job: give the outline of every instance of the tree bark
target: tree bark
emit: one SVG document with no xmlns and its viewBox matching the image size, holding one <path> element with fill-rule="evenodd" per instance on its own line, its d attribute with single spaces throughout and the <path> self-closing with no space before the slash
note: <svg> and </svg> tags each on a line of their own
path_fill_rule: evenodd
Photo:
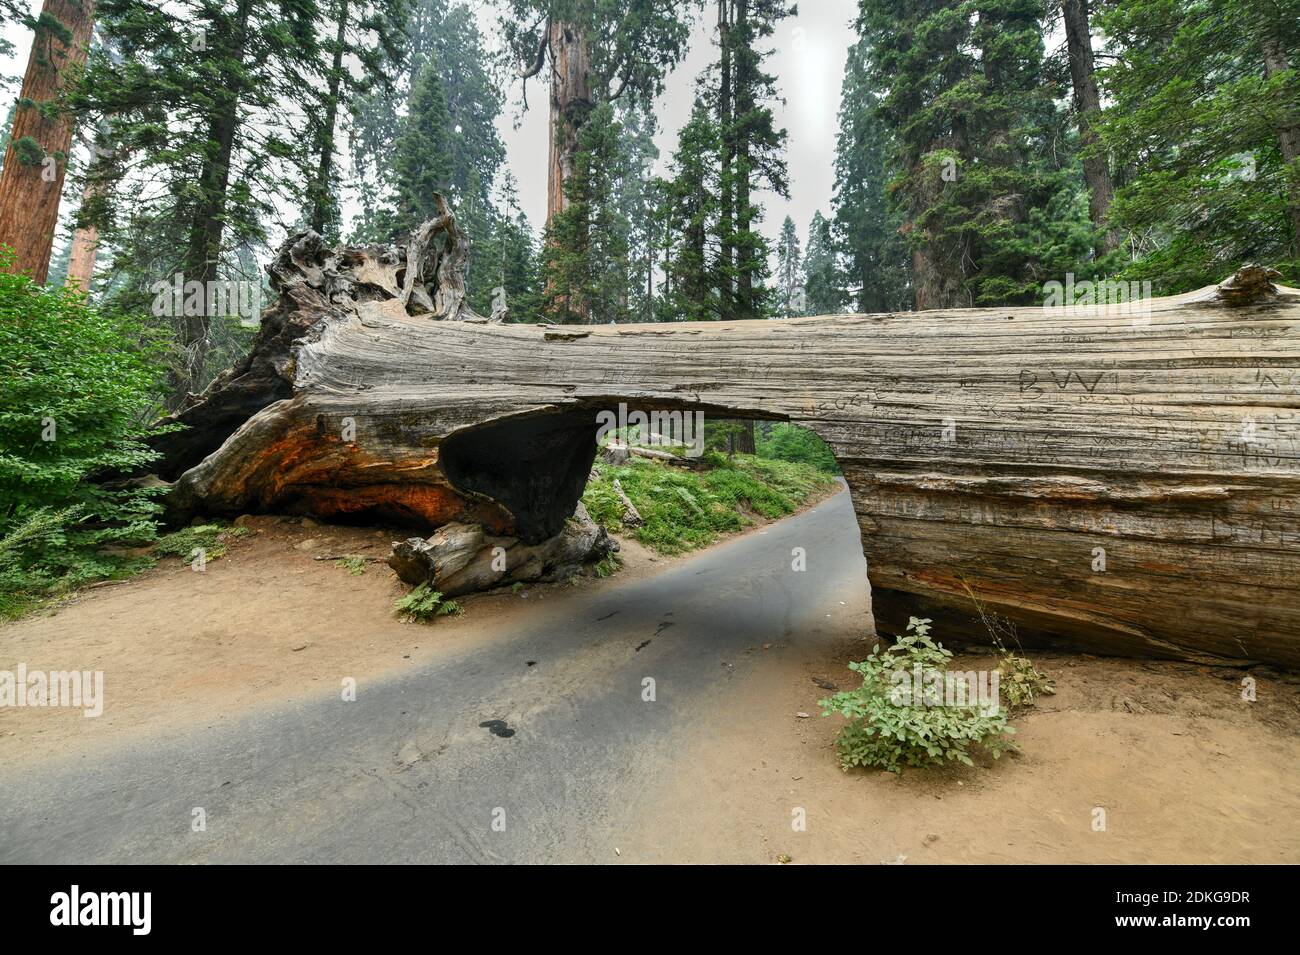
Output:
<svg viewBox="0 0 1300 955">
<path fill-rule="evenodd" d="M 1094 71 L 1094 62 L 1089 17 L 1088 0 L 1061 0 L 1066 35 L 1068 56 L 1074 95 L 1075 113 L 1084 157 L 1082 161 L 1085 181 L 1088 188 L 1090 217 L 1095 228 L 1102 229 L 1106 226 L 1109 209 L 1114 199 L 1114 188 L 1107 158 L 1099 150 L 1099 138 L 1094 128 L 1094 122 L 1101 112 L 1100 99 Z M 1099 256 L 1115 250 L 1121 238 L 1114 229 L 1105 228 L 1100 235 L 1096 251 Z"/>
<path fill-rule="evenodd" d="M 734 319 L 736 257 L 734 244 L 735 186 L 735 135 L 732 68 L 733 64 L 732 47 L 734 25 L 731 0 L 718 0 L 718 21 L 720 56 L 720 75 L 717 108 L 717 120 L 721 143 L 719 169 L 720 199 L 719 226 L 719 319 L 726 320 Z"/>
<path fill-rule="evenodd" d="M 754 91 L 754 53 L 750 34 L 748 0 L 735 0 L 735 28 L 741 37 L 742 51 L 735 61 L 735 101 L 733 123 L 735 127 L 735 220 L 737 233 L 745 238 L 745 246 L 737 249 L 737 263 L 735 317 L 743 319 L 759 318 L 754 293 L 755 251 L 750 233 L 753 222 L 753 212 L 750 201 L 751 155 L 751 135 L 748 125 L 750 116 L 755 108 Z"/>
<path fill-rule="evenodd" d="M 1285 164 L 1291 167 L 1300 157 L 1300 117 L 1293 113 L 1282 117 L 1278 130 L 1280 150 Z M 1264 41 L 1264 61 L 1266 77 L 1271 77 L 1291 68 L 1284 49 L 1278 40 L 1270 37 Z M 1295 256 L 1300 259 L 1300 184 L 1293 178 L 1289 193 L 1288 209 L 1292 234 L 1292 249 Z"/>
<path fill-rule="evenodd" d="M 533 545 L 555 536 L 575 509 L 596 453 L 597 412 L 618 406 L 699 411 L 711 417 L 796 421 L 828 441 L 848 483 L 867 561 L 877 625 L 899 633 L 910 615 L 933 618 L 944 642 L 982 632 L 970 595 L 1017 625 L 1024 642 L 1145 656 L 1300 666 L 1300 290 L 1273 288 L 1266 270 L 1246 270 L 1222 287 L 1139 303 L 1137 310 L 1023 307 L 744 322 L 606 326 L 503 325 L 431 320 L 404 307 L 399 277 L 409 257 L 377 246 L 334 251 L 309 232 L 288 241 L 270 270 L 280 299 L 268 312 L 251 355 L 183 418 L 196 427 L 159 438 L 173 519 L 263 510 L 404 523 L 430 530 L 456 520 Z"/>
<path fill-rule="evenodd" d="M 46 281 L 73 130 L 73 118 L 60 104 L 72 72 L 85 63 L 93 29 L 95 0 L 45 0 L 36 28 L 0 179 L 0 243 L 14 250 L 13 271 L 29 273 L 39 284 Z"/>
<path fill-rule="evenodd" d="M 588 42 L 584 31 L 574 23 L 555 22 L 551 24 L 549 41 L 552 60 L 550 96 L 551 135 L 549 142 L 549 161 L 547 223 L 567 207 L 566 187 L 574 172 L 580 132 L 593 108 Z"/>
<path fill-rule="evenodd" d="M 90 291 L 93 278 L 99 240 L 98 228 L 93 222 L 76 228 L 74 233 L 65 284 L 69 288 L 78 288 L 84 292 Z M 82 189 L 82 208 L 92 203 L 100 193 L 99 186 L 89 178 Z"/>
</svg>

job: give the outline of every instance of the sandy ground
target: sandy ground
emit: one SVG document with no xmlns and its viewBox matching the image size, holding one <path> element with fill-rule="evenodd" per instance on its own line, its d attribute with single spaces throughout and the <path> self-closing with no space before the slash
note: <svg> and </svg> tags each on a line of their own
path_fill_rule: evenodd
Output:
<svg viewBox="0 0 1300 955">
<path fill-rule="evenodd" d="M 744 679 L 730 682 L 698 730 L 681 739 L 676 773 L 648 785 L 629 817 L 638 821 L 609 834 L 616 861 L 773 862 L 782 854 L 804 862 L 1298 862 L 1300 850 L 1300 676 L 1255 668 L 1258 701 L 1242 702 L 1239 670 L 1047 654 L 1034 656 L 1057 681 L 1058 693 L 1015 720 L 1023 753 L 978 767 L 893 774 L 838 770 L 833 745 L 839 718 L 821 718 L 815 677 L 850 686 L 846 662 L 867 652 L 863 639 L 762 649 L 762 664 Z M 97 720 L 62 709 L 0 709 L 0 760 L 13 764 L 74 754 L 137 735 L 166 735 L 196 724 L 214 725 L 262 706 L 274 706 L 337 686 L 340 673 L 376 678 L 510 633 L 513 626 L 559 610 L 578 593 L 612 588 L 676 564 L 625 541 L 626 571 L 612 578 L 470 597 L 466 614 L 425 627 L 397 621 L 391 607 L 404 589 L 384 564 L 373 563 L 358 577 L 320 554 L 386 555 L 392 532 L 260 519 L 202 574 L 173 559 L 128 583 L 90 590 L 55 610 L 0 628 L 0 668 L 106 670 L 112 706 Z M 1093 830 L 1097 808 L 1105 809 L 1106 830 Z M 806 831 L 792 828 L 797 809 L 806 817 Z"/>
<path fill-rule="evenodd" d="M 840 717 L 823 718 L 816 702 L 828 694 L 812 678 L 828 679 L 845 689 L 858 683 L 843 662 L 863 654 L 861 640 L 827 652 L 775 646 L 760 674 L 720 702 L 726 712 L 718 732 L 680 751 L 681 774 L 650 791 L 633 814 L 646 824 L 612 836 L 623 862 L 776 862 L 785 854 L 794 863 L 1300 863 L 1300 676 L 1256 669 L 1257 703 L 1241 700 L 1240 670 L 1039 653 L 1033 657 L 1055 679 L 1058 691 L 1013 720 L 1022 753 L 963 767 L 894 773 L 838 769 L 833 748 Z M 992 660 L 968 655 L 957 657 L 957 670 L 988 666 Z M 1093 830 L 1094 811 L 1105 810 L 1105 831 Z M 805 830 L 794 829 L 798 809 L 806 820 Z"/>
</svg>

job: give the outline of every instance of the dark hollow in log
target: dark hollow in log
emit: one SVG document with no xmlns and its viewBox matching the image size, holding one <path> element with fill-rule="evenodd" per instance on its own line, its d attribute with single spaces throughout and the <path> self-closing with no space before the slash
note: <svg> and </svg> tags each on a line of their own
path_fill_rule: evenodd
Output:
<svg viewBox="0 0 1300 955">
<path fill-rule="evenodd" d="M 291 238 L 272 267 L 280 296 L 248 359 L 184 413 L 202 427 L 159 440 L 174 482 L 168 502 L 174 514 L 289 510 L 337 520 L 383 518 L 429 529 L 455 522 L 482 525 L 488 534 L 535 542 L 549 538 L 573 510 L 593 459 L 596 410 L 617 407 L 701 410 L 715 417 L 789 420 L 808 425 L 831 445 L 848 483 L 869 569 L 873 605 L 883 630 L 898 631 L 911 613 L 937 619 L 941 638 L 980 631 L 970 594 L 1017 625 L 1025 639 L 1110 653 L 1300 666 L 1300 294 L 1247 274 L 1226 287 L 1140 302 L 1136 310 L 1023 307 L 744 322 L 565 327 L 487 324 L 477 319 L 445 321 L 403 303 L 408 254 L 388 246 L 330 251 L 311 233 Z M 427 288 L 412 288 L 406 303 L 451 301 Z"/>
<path fill-rule="evenodd" d="M 559 533 L 580 498 L 596 454 L 597 446 L 594 410 L 581 410 L 513 418 L 453 433 L 442 442 L 439 455 L 441 469 L 452 485 L 465 494 L 481 495 L 505 507 L 513 516 L 517 536 L 526 544 L 537 544 Z"/>
</svg>

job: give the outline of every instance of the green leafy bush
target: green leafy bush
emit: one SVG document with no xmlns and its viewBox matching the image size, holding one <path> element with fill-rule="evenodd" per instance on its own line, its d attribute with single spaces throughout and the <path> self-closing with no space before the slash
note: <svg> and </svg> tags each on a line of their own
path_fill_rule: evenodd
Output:
<svg viewBox="0 0 1300 955">
<path fill-rule="evenodd" d="M 44 596 L 96 579 L 119 576 L 141 565 L 140 559 L 113 552 L 109 545 L 143 544 L 155 538 L 156 491 L 99 480 L 102 476 L 128 472 L 155 459 L 143 440 L 159 407 L 162 345 L 147 333 L 143 321 L 101 311 L 75 291 L 36 285 L 28 276 L 9 273 L 12 254 L 0 247 L 0 465 L 0 547 L 6 555 L 0 577 L 0 612 L 12 617 Z"/>
<path fill-rule="evenodd" d="M 396 612 L 400 615 L 421 622 L 427 622 L 437 617 L 462 613 L 461 607 L 456 601 L 444 598 L 441 592 L 434 590 L 431 582 L 419 585 L 396 603 Z"/>
<path fill-rule="evenodd" d="M 858 689 L 839 692 L 820 702 L 826 717 L 835 711 L 850 721 L 841 731 L 836 744 L 843 769 L 857 766 L 874 767 L 901 774 L 902 766 L 927 767 L 954 761 L 973 766 L 969 751 L 972 746 L 981 746 L 995 757 L 1015 746 L 1007 737 L 1015 732 L 1001 706 L 987 707 L 967 696 L 955 705 L 941 697 L 936 699 L 912 691 L 918 687 L 948 686 L 948 664 L 953 654 L 929 637 L 929 620 L 910 618 L 906 634 L 882 652 L 879 643 L 865 661 L 849 663 L 849 668 L 863 677 Z"/>
</svg>

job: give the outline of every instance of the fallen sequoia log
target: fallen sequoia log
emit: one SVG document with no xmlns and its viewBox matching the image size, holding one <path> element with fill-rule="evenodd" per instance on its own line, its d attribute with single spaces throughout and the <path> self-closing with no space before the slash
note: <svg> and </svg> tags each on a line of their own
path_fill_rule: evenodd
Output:
<svg viewBox="0 0 1300 955">
<path fill-rule="evenodd" d="M 397 521 L 429 530 L 457 521 L 534 546 L 556 536 L 575 509 L 596 452 L 596 412 L 626 402 L 630 408 L 700 411 L 721 417 L 790 420 L 809 426 L 830 444 L 847 480 L 868 564 L 876 621 L 885 632 L 899 632 L 909 615 L 932 617 L 944 639 L 979 628 L 971 597 L 1017 624 L 1024 640 L 1102 652 L 1219 661 L 1300 662 L 1300 292 L 1274 288 L 1262 270 L 1244 271 L 1224 286 L 1122 308 L 997 308 L 744 322 L 582 326 L 506 325 L 441 319 L 437 269 L 411 270 L 428 250 L 379 247 L 332 250 L 308 232 L 288 241 L 269 271 L 281 298 L 267 313 L 251 355 L 180 417 L 197 427 L 159 440 L 174 514 L 291 511 L 334 519 Z M 804 545 L 815 572 L 818 540 Z"/>
</svg>

